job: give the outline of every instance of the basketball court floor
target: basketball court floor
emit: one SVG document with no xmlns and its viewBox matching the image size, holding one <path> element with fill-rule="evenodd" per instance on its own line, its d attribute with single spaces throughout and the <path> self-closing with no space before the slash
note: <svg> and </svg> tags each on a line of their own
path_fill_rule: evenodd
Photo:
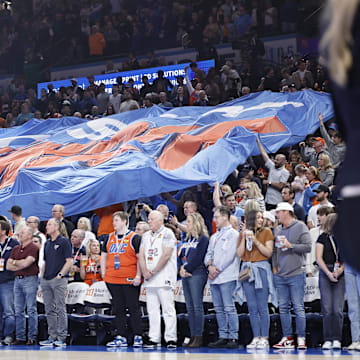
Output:
<svg viewBox="0 0 360 360">
<path fill-rule="evenodd" d="M 0 346 L 0 360 L 43 360 L 47 359 L 56 360 L 109 360 L 113 359 L 124 360 L 225 360 L 315 360 L 335 359 L 337 360 L 352 359 L 360 359 L 360 352 L 350 352 L 345 350 L 339 351 L 323 351 L 320 349 L 309 349 L 305 351 L 287 350 L 275 350 L 266 351 L 260 350 L 251 352 L 241 348 L 229 350 L 227 349 L 212 349 L 206 348 L 192 349 L 178 348 L 177 350 L 169 351 L 165 348 L 154 350 L 139 349 L 127 348 L 129 349 L 114 348 L 109 349 L 103 346 L 69 346 L 65 348 L 47 348 L 36 346 Z"/>
</svg>

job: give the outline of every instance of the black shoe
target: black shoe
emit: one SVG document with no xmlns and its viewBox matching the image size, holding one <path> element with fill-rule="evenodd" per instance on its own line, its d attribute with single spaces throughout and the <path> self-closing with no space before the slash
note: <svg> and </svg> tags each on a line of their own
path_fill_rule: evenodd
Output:
<svg viewBox="0 0 360 360">
<path fill-rule="evenodd" d="M 143 347 L 146 348 L 151 349 L 159 347 L 161 347 L 161 344 L 159 344 L 150 340 L 145 340 L 143 343 Z"/>
<path fill-rule="evenodd" d="M 220 338 L 215 342 L 210 343 L 209 342 L 208 347 L 213 348 L 223 348 L 227 347 L 228 340 L 226 339 Z"/>
<path fill-rule="evenodd" d="M 231 349 L 238 348 L 238 340 L 236 339 L 228 339 L 228 341 L 226 345 L 226 349 L 227 348 Z"/>
<path fill-rule="evenodd" d="M 168 350 L 175 350 L 177 347 L 177 343 L 174 341 L 168 341 L 166 344 Z"/>
</svg>

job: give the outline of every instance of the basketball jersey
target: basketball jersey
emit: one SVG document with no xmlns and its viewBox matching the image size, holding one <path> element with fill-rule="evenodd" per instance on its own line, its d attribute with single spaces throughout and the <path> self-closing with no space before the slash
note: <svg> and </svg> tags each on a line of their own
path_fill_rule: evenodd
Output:
<svg viewBox="0 0 360 360">
<path fill-rule="evenodd" d="M 115 232 L 110 234 L 106 245 L 107 251 L 107 255 L 106 270 L 104 278 L 104 282 L 115 284 L 130 284 L 135 277 L 137 272 L 137 258 L 135 250 L 132 245 L 132 238 L 137 235 L 134 231 L 129 231 L 121 238 L 117 240 Z M 119 269 L 115 270 L 114 261 L 116 255 L 119 255 L 120 265 Z"/>
<path fill-rule="evenodd" d="M 167 286 L 173 288 L 175 287 L 177 276 L 177 267 L 176 244 L 176 238 L 171 230 L 163 226 L 160 230 L 155 233 L 149 231 L 144 234 L 142 240 L 142 246 L 145 256 L 146 266 L 150 271 L 155 269 L 163 253 L 163 246 L 173 248 L 173 250 L 170 258 L 163 268 L 148 280 L 144 280 L 144 287 L 162 287 Z"/>
<path fill-rule="evenodd" d="M 100 281 L 102 280 L 100 272 L 100 265 L 96 265 L 96 262 L 90 258 L 88 258 L 87 263 L 85 267 L 85 277 L 84 282 L 90 286 L 92 285 L 94 281 Z"/>
</svg>

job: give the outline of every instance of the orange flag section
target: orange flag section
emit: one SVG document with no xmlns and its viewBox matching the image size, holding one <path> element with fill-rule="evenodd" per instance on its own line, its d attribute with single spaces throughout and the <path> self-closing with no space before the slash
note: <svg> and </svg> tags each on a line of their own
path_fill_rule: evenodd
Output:
<svg viewBox="0 0 360 360">
<path fill-rule="evenodd" d="M 13 184 L 20 168 L 46 167 L 59 166 L 76 161 L 86 161 L 88 166 L 95 166 L 108 160 L 117 155 L 120 151 L 118 144 L 122 142 L 128 141 L 147 130 L 150 125 L 146 122 L 140 122 L 128 126 L 118 132 L 108 141 L 101 141 L 95 140 L 87 144 L 72 143 L 64 145 L 47 142 L 40 142 L 28 147 L 15 150 L 7 156 L 3 157 L 0 163 L 0 171 L 3 175 L 0 188 L 4 188 Z"/>
<path fill-rule="evenodd" d="M 237 126 L 241 126 L 262 134 L 278 132 L 285 132 L 286 129 L 276 116 L 266 118 L 249 120 L 239 120 L 219 123 L 212 126 L 200 134 L 192 136 L 193 135 L 181 134 L 174 141 L 165 148 L 161 156 L 157 159 L 157 163 L 162 170 L 173 170 L 182 166 L 198 152 L 200 148 L 204 149 L 206 147 L 215 143 L 218 139 L 223 137 L 228 131 Z"/>
</svg>

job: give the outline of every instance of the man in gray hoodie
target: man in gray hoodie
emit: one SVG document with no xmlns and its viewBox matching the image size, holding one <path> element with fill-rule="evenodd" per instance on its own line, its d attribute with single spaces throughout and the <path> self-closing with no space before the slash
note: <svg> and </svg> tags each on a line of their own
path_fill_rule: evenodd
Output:
<svg viewBox="0 0 360 360">
<path fill-rule="evenodd" d="M 273 254 L 273 259 L 274 281 L 278 296 L 280 316 L 283 334 L 282 340 L 273 347 L 280 349 L 293 349 L 295 346 L 292 331 L 290 308 L 292 303 L 296 318 L 297 349 L 306 349 L 305 334 L 306 326 L 306 322 L 304 306 L 304 294 L 305 276 L 306 254 L 311 251 L 311 237 L 308 229 L 303 222 L 296 220 L 293 207 L 288 203 L 282 202 L 277 205 L 276 211 L 276 215 L 280 224 L 275 231 L 275 244 L 276 248 Z"/>
</svg>

